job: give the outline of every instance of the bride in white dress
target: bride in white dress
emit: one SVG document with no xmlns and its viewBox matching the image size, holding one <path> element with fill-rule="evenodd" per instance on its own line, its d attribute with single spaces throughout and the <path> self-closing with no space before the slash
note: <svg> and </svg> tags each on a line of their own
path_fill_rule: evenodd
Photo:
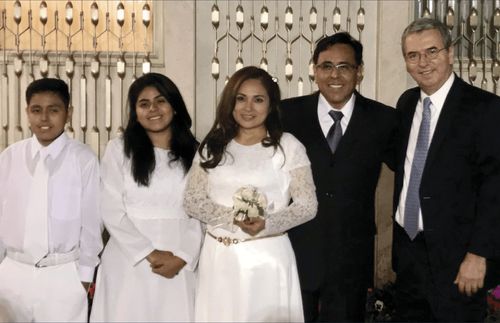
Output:
<svg viewBox="0 0 500 323">
<path fill-rule="evenodd" d="M 189 174 L 185 193 L 184 204 L 187 214 L 208 224 L 200 259 L 195 305 L 195 322 L 303 322 L 303 315 L 300 288 L 294 254 L 286 231 L 313 218 L 316 212 L 317 204 L 309 160 L 303 145 L 290 134 L 282 132 L 279 120 L 278 106 L 280 99 L 279 87 L 264 70 L 251 66 L 240 69 L 232 76 L 225 88 L 218 106 L 215 124 L 201 145 Z M 254 218 L 240 222 L 233 219 L 233 196 L 238 189 L 251 185 L 267 198 L 267 207 L 263 218 Z"/>
</svg>

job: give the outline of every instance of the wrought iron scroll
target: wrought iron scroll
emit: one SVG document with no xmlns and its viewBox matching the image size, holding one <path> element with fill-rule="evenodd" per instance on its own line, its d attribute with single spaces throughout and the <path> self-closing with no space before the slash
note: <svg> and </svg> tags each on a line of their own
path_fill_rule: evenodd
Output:
<svg viewBox="0 0 500 323">
<path fill-rule="evenodd" d="M 213 89 L 214 107 L 220 90 L 231 75 L 235 71 L 246 65 L 257 65 L 266 70 L 277 79 L 282 89 L 283 97 L 307 94 L 315 89 L 312 55 L 316 42 L 327 35 L 345 30 L 351 32 L 355 38 L 361 39 L 365 24 L 366 13 L 362 1 L 291 1 L 244 1 L 216 0 L 211 4 L 210 19 L 214 33 L 214 48 L 211 60 L 211 76 L 214 84 Z M 351 30 L 351 17 L 355 24 L 355 30 Z"/>
<path fill-rule="evenodd" d="M 452 35 L 455 54 L 455 70 L 457 74 L 467 80 L 472 84 L 499 95 L 500 63 L 499 59 L 500 25 L 500 0 L 494 0 L 422 0 L 416 2 L 416 17 L 427 16 L 442 20 L 448 27 Z"/>
<path fill-rule="evenodd" d="M 56 0 L 28 1 L 0 1 L 0 66 L 1 70 L 0 91 L 0 151 L 9 144 L 27 137 L 30 133 L 23 111 L 25 106 L 23 99 L 25 87 L 34 79 L 47 77 L 64 78 L 67 82 L 71 92 L 70 107 L 73 111 L 73 116 L 66 128 L 67 135 L 87 143 L 98 153 L 110 138 L 121 133 L 126 119 L 124 96 L 124 90 L 136 77 L 140 64 L 139 74 L 151 72 L 151 55 L 153 47 L 152 12 L 154 1 L 60 1 Z M 117 80 L 116 87 L 112 82 L 116 75 Z M 142 59 L 142 64 L 136 62 Z"/>
</svg>

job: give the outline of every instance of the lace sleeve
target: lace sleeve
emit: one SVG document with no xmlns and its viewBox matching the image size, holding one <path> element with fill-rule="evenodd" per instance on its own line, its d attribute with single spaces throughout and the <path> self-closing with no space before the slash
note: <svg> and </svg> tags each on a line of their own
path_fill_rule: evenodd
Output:
<svg viewBox="0 0 500 323">
<path fill-rule="evenodd" d="M 188 179 L 184 197 L 184 208 L 187 214 L 203 222 L 214 226 L 219 225 L 232 223 L 232 208 L 223 206 L 212 201 L 208 195 L 208 174 L 195 160 L 188 174 Z"/>
<path fill-rule="evenodd" d="M 268 214 L 266 217 L 266 223 L 265 228 L 261 235 L 268 235 L 286 231 L 292 228 L 308 221 L 315 217 L 317 210 L 317 202 L 311 168 L 308 166 L 301 166 L 290 171 L 291 179 L 289 190 L 293 201 L 290 205 L 275 213 Z"/>
</svg>

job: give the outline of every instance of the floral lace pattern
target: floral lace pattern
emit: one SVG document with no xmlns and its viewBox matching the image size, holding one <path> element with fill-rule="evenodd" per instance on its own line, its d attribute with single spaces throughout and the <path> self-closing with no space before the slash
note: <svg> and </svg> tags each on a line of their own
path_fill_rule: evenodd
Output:
<svg viewBox="0 0 500 323">
<path fill-rule="evenodd" d="M 187 214 L 207 224 L 214 225 L 219 225 L 229 223 L 232 221 L 233 217 L 232 208 L 221 205 L 214 202 L 208 197 L 208 173 L 202 168 L 198 162 L 194 161 L 188 175 L 188 179 L 185 191 L 184 200 L 184 208 Z"/>
<path fill-rule="evenodd" d="M 315 188 L 311 170 L 309 166 L 304 166 L 290 170 L 290 176 L 291 178 L 289 188 L 290 194 L 293 201 L 290 205 L 274 213 L 265 215 L 266 221 L 265 229 L 258 235 L 268 235 L 286 231 L 311 219 L 315 216 L 317 208 L 317 201 L 315 193 Z M 187 213 L 191 216 L 211 225 L 222 225 L 232 223 L 233 219 L 232 208 L 221 205 L 214 202 L 208 197 L 208 172 L 202 169 L 199 163 L 194 163 L 188 176 L 188 181 L 185 192 L 184 207 Z"/>
<path fill-rule="evenodd" d="M 311 168 L 308 166 L 303 166 L 290 171 L 291 179 L 289 188 L 291 197 L 293 201 L 290 205 L 274 213 L 267 215 L 265 228 L 262 233 L 264 235 L 268 235 L 286 231 L 292 228 L 308 221 L 315 217 L 317 209 L 317 200 L 315 192 L 315 186 L 313 180 Z"/>
</svg>

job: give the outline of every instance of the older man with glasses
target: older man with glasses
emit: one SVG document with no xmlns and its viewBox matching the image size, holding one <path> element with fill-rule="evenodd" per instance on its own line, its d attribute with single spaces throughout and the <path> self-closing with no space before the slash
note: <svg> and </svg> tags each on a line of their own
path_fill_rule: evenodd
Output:
<svg viewBox="0 0 500 323">
<path fill-rule="evenodd" d="M 367 289 L 373 285 L 375 219 L 374 197 L 382 163 L 392 166 L 393 156 L 392 145 L 397 125 L 397 117 L 394 109 L 364 97 L 355 90 L 363 78 L 362 44 L 344 31 L 319 40 L 313 55 L 314 75 L 319 91 L 312 94 L 282 101 L 281 107 L 284 129 L 297 137 L 305 145 L 311 164 L 319 205 L 317 215 L 314 219 L 289 231 L 297 260 L 306 321 L 364 321 L 365 306 Z"/>
<path fill-rule="evenodd" d="M 500 226 L 500 135 L 498 126 L 500 122 L 500 97 L 467 84 L 453 73 L 454 54 L 450 33 L 444 24 L 436 20 L 424 18 L 413 21 L 402 34 L 402 48 L 407 70 L 419 86 L 403 93 L 396 105 L 401 118 L 395 184 L 395 216 L 393 244 L 393 267 L 397 274 L 396 287 L 396 321 L 454 321 L 459 322 L 484 320 L 486 307 L 486 278 L 491 269 L 489 260 L 500 256 L 499 240 Z"/>
</svg>

